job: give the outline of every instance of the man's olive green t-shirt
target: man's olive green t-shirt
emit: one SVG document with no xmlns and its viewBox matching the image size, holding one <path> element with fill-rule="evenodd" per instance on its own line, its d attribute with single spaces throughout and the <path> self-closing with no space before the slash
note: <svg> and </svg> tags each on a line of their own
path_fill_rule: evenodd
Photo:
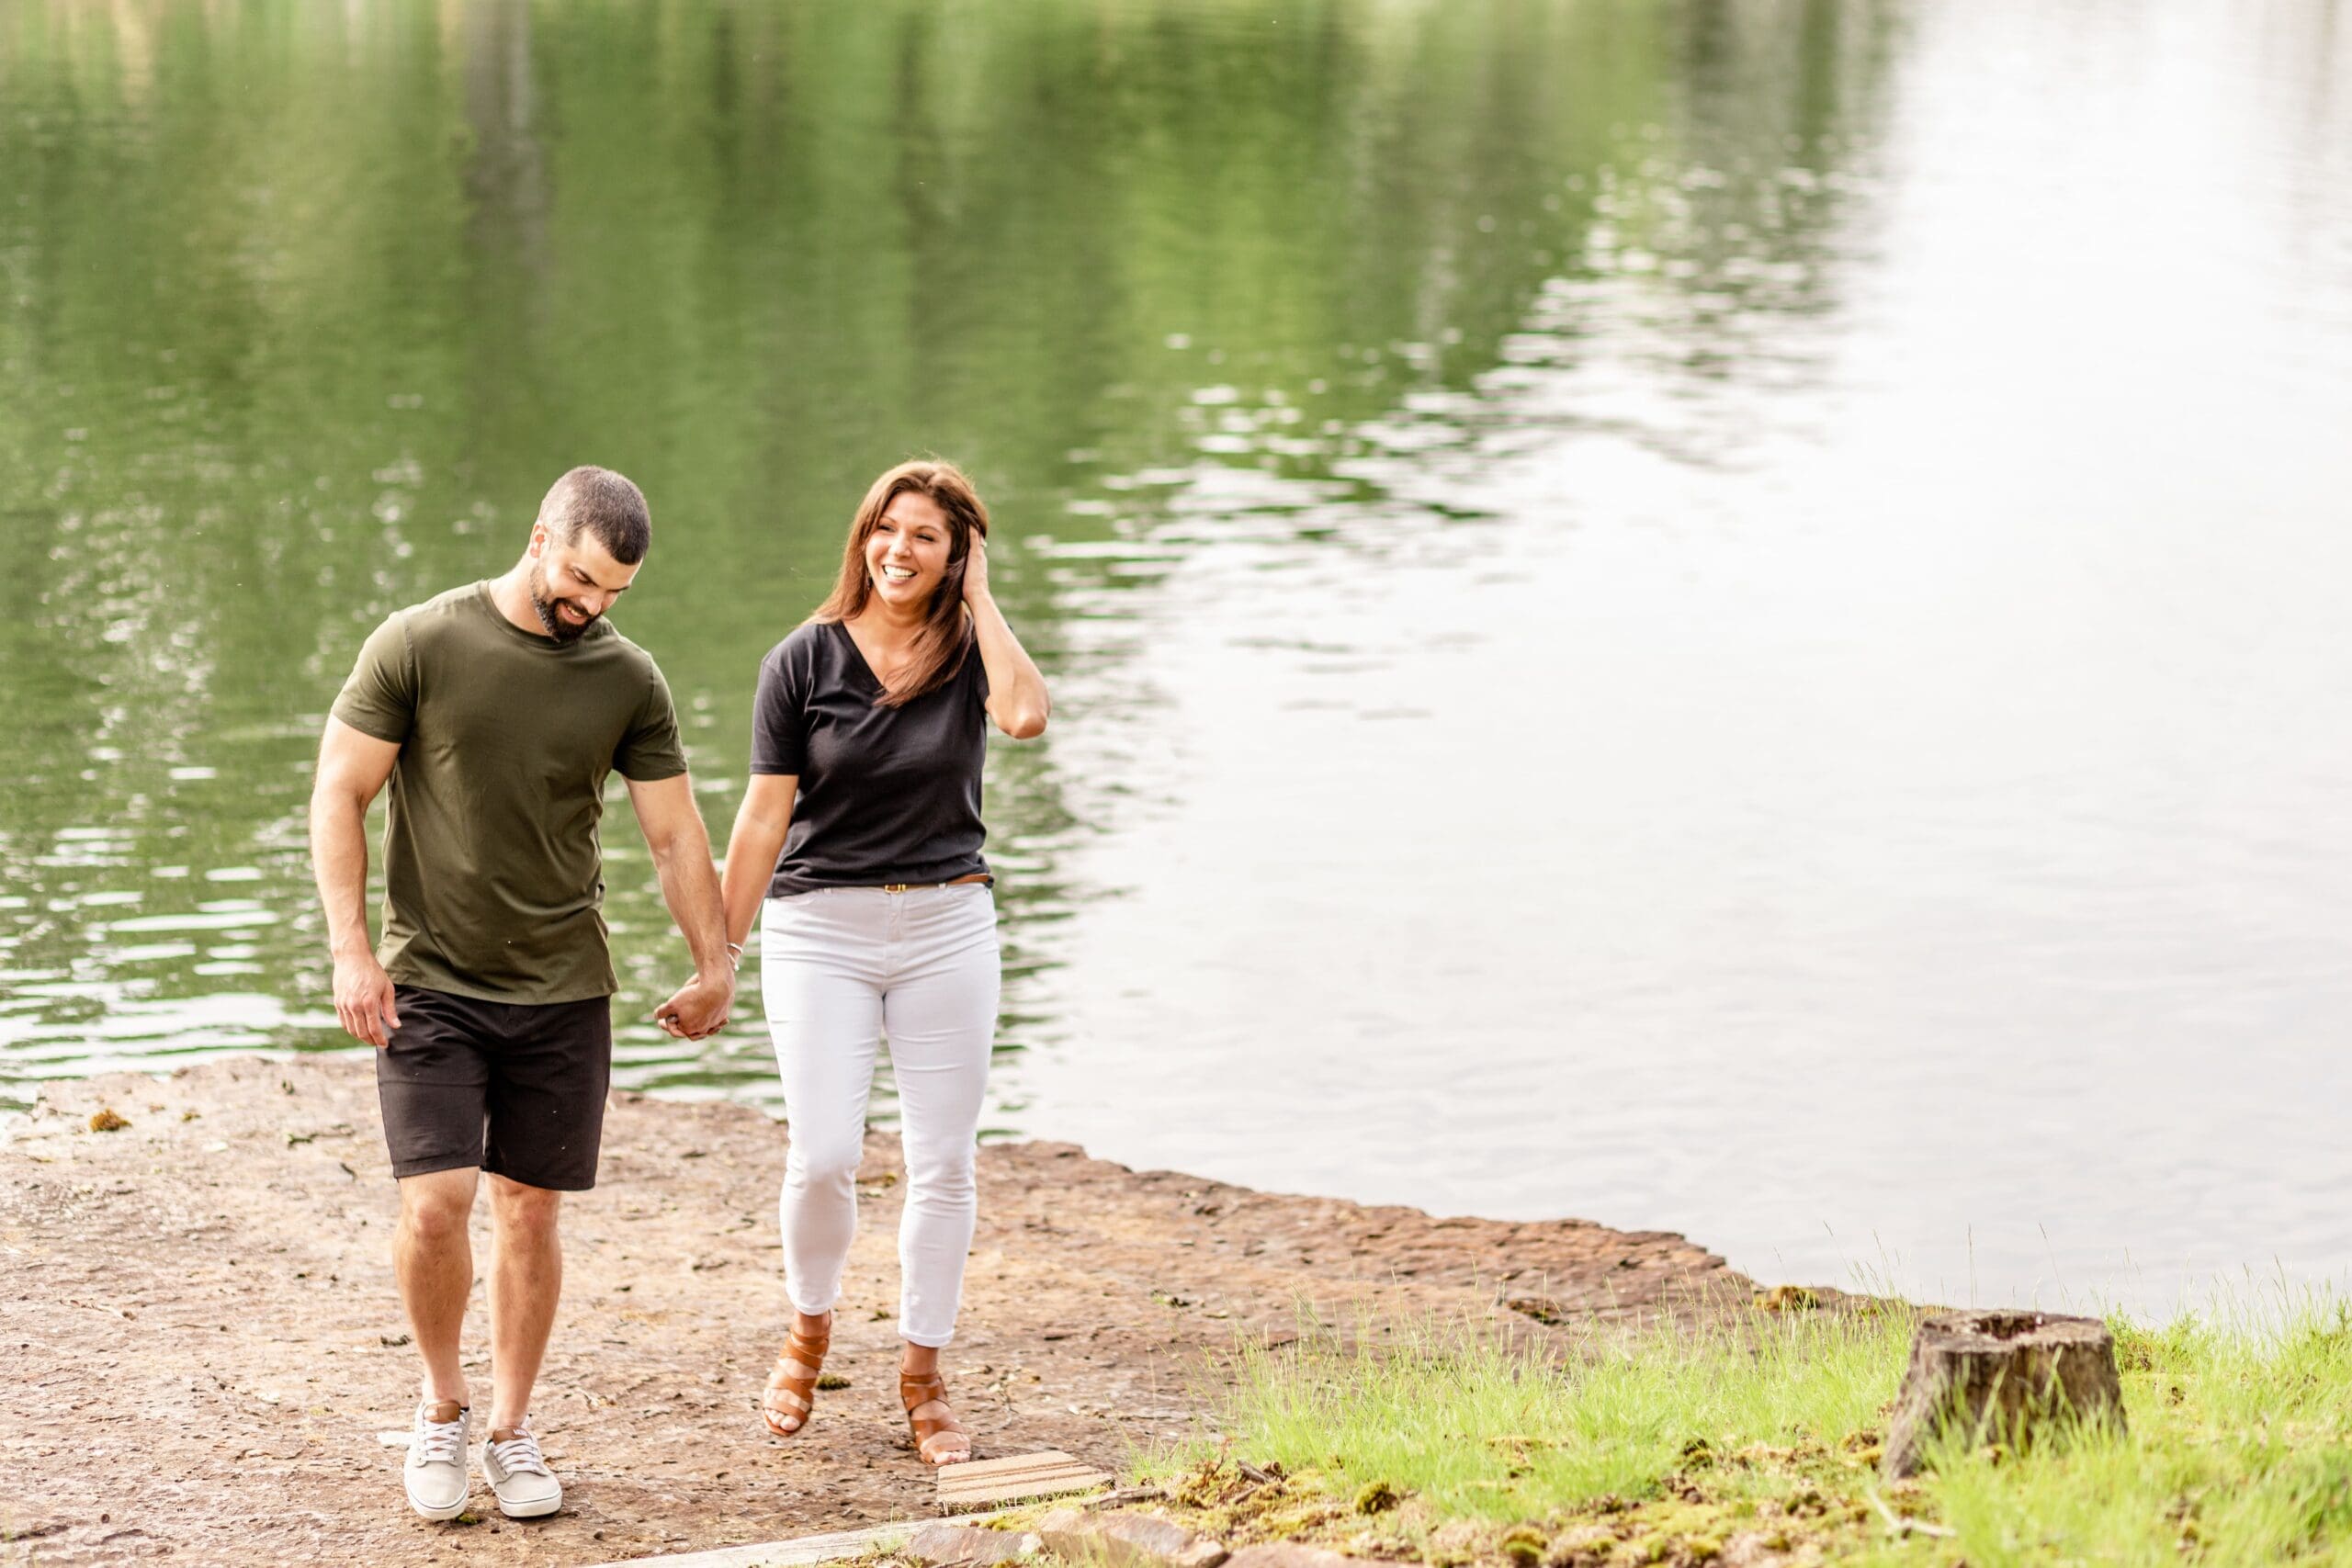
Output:
<svg viewBox="0 0 2352 1568">
<path fill-rule="evenodd" d="M 686 770 L 669 688 L 651 658 L 602 619 L 571 644 L 521 630 L 498 609 L 487 582 L 457 589 L 393 615 L 370 636 L 332 712 L 347 726 L 401 747 L 390 776 L 380 962 L 394 982 L 503 1003 L 548 1004 L 610 995 L 618 988 L 600 908 L 603 889 L 597 830 L 608 772 L 642 783 L 676 776 Z"/>
</svg>

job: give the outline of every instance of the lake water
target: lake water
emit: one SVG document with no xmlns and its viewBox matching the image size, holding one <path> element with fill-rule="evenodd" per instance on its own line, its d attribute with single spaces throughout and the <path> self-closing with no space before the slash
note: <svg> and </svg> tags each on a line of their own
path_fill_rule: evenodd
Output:
<svg viewBox="0 0 2352 1568">
<path fill-rule="evenodd" d="M 1001 595 L 1056 683 L 1055 729 L 994 753 L 989 788 L 1010 966 L 990 1127 L 1250 1183 L 1463 1212 L 1681 1229 L 1765 1278 L 1876 1280 L 1942 1298 L 2174 1305 L 2222 1277 L 2341 1280 L 2352 1268 L 2352 25 L 2329 0 L 2120 3 L 1241 3 L 90 5 L 39 0 L 0 11 L 0 1104 L 25 1104 L 40 1080 L 235 1050 L 336 1047 L 301 820 L 317 727 L 365 631 L 390 609 L 508 565 L 552 475 L 581 460 L 622 468 L 652 497 L 658 546 L 619 622 L 664 663 L 718 837 L 739 796 L 756 660 L 821 594 L 864 482 L 910 450 L 957 456 L 998 512 Z M 627 1083 L 777 1103 L 757 1007 L 695 1049 L 639 1021 L 684 965 L 625 809 L 607 821 Z"/>
</svg>

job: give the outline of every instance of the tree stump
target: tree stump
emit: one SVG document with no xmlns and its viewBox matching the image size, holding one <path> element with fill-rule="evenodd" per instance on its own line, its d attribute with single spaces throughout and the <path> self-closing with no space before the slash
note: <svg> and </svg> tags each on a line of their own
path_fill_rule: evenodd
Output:
<svg viewBox="0 0 2352 1568">
<path fill-rule="evenodd" d="M 1925 1465 L 1927 1448 L 1942 1433 L 1963 1435 L 1972 1442 L 1999 1442 L 2018 1450 L 2039 1430 L 2071 1422 L 2092 1422 L 2122 1430 L 2124 1416 L 2111 1334 L 2098 1319 L 2015 1311 L 1977 1311 L 1930 1314 L 1919 1324 L 1883 1450 L 1883 1473 L 1891 1480 L 1913 1475 Z"/>
</svg>

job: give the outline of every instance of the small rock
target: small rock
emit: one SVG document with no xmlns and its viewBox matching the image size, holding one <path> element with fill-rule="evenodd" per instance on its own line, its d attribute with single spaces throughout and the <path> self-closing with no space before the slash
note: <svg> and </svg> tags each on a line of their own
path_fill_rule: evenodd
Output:
<svg viewBox="0 0 2352 1568">
<path fill-rule="evenodd" d="M 1544 1557 L 1545 1568 L 1582 1568 L 1607 1562 L 1614 1554 L 1621 1541 L 1617 1532 L 1603 1525 L 1586 1524 L 1571 1527 L 1554 1538 Z"/>
<path fill-rule="evenodd" d="M 928 1525 L 913 1533 L 900 1551 L 922 1562 L 935 1564 L 960 1562 L 984 1565 L 1029 1558 L 1041 1549 L 1041 1538 L 1035 1532 L 1015 1532 L 943 1523 Z"/>
<path fill-rule="evenodd" d="M 104 1107 L 91 1116 L 88 1124 L 91 1132 L 111 1132 L 129 1127 L 131 1123 L 110 1107 Z"/>
<path fill-rule="evenodd" d="M 1037 1523 L 1036 1529 L 1046 1547 L 1072 1562 L 1102 1564 L 1110 1568 L 1216 1568 L 1227 1560 L 1227 1548 L 1169 1520 L 1139 1513 L 1089 1514 L 1075 1508 L 1056 1509 Z"/>
<path fill-rule="evenodd" d="M 1276 1542 L 1246 1547 L 1231 1554 L 1226 1561 L 1223 1568 L 1363 1568 L 1358 1561 L 1333 1551 L 1293 1542 Z"/>
<path fill-rule="evenodd" d="M 1476 1517 L 1451 1519 L 1430 1533 L 1423 1545 L 1424 1560 L 1432 1564 L 1467 1564 L 1491 1560 L 1497 1545 L 1491 1522 Z"/>
</svg>

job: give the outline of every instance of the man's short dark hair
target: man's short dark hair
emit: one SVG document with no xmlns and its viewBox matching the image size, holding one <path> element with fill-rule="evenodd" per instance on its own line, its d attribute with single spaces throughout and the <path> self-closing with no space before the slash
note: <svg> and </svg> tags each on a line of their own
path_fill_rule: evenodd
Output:
<svg viewBox="0 0 2352 1568">
<path fill-rule="evenodd" d="M 616 561 L 625 566 L 641 562 L 650 546 L 650 522 L 648 505 L 639 487 L 620 473 L 593 466 L 574 467 L 558 479 L 544 498 L 537 519 L 557 538 L 569 543 L 583 530 L 591 533 Z"/>
</svg>

